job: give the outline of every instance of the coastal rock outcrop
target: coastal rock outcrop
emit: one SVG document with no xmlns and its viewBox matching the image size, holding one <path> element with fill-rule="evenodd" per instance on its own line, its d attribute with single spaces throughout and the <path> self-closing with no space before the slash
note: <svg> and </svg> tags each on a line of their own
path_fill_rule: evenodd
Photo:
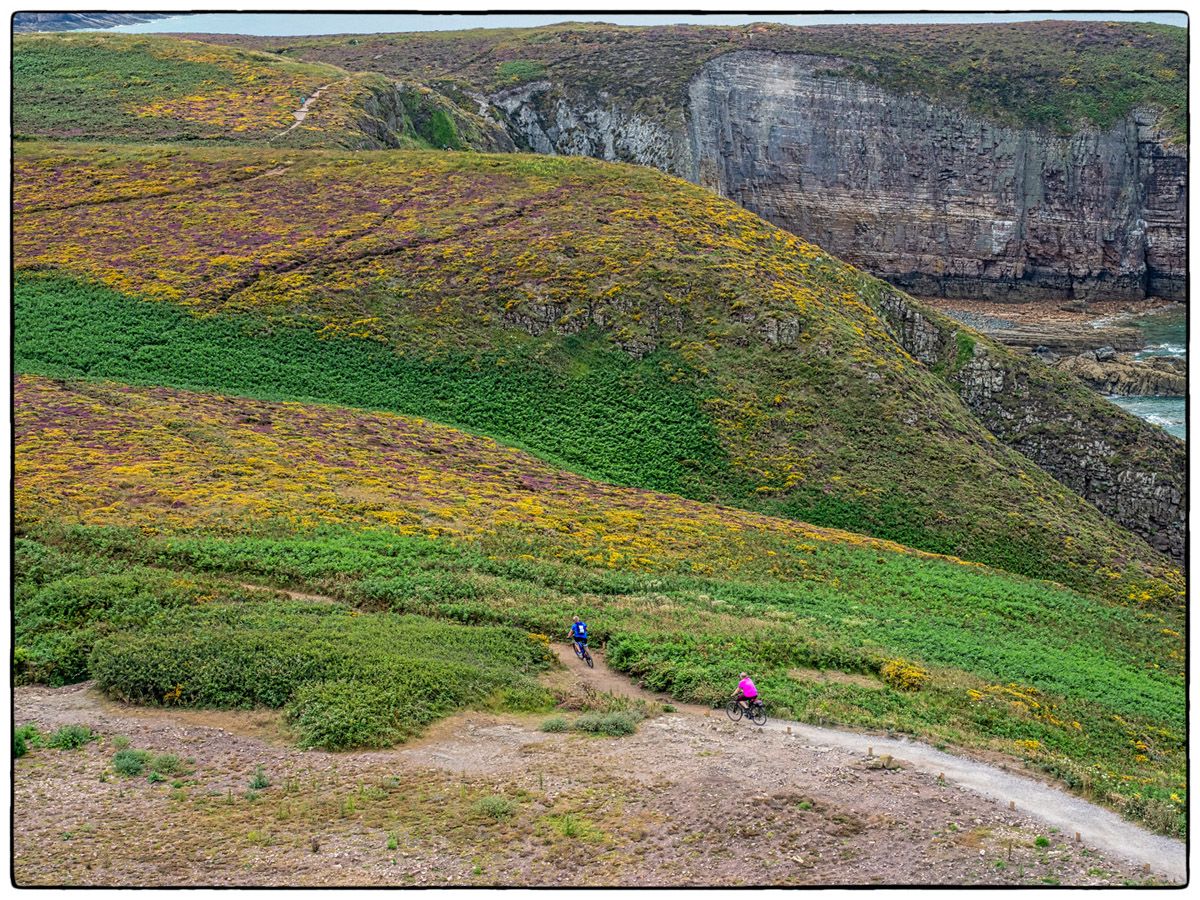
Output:
<svg viewBox="0 0 1200 900">
<path fill-rule="evenodd" d="M 874 305 L 896 338 L 910 354 L 955 387 L 964 403 L 997 438 L 1013 447 L 1124 527 L 1141 536 L 1152 546 L 1182 561 L 1186 550 L 1187 451 L 1184 443 L 1101 398 L 1070 374 L 1017 353 L 895 291 L 883 291 Z"/>
<path fill-rule="evenodd" d="M 1155 396 L 1184 397 L 1187 392 L 1187 361 L 1177 357 L 1153 357 L 1138 359 L 1128 354 L 1089 352 L 1059 360 L 1055 364 L 1056 369 L 1069 373 L 1103 394 L 1119 396 Z"/>
</svg>

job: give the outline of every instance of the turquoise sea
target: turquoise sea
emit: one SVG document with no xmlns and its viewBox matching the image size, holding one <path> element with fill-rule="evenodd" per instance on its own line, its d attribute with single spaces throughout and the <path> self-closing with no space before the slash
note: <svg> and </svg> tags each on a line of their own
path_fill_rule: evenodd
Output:
<svg viewBox="0 0 1200 900">
<path fill-rule="evenodd" d="M 1172 356 L 1187 359 L 1187 313 L 1184 304 L 1177 304 L 1165 310 L 1151 313 L 1136 318 L 1132 322 L 1144 331 L 1147 347 L 1137 355 L 1141 357 L 1156 356 Z M 1111 398 L 1113 402 L 1134 414 L 1165 429 L 1169 433 L 1186 441 L 1186 398 L 1154 397 L 1121 397 Z"/>
</svg>

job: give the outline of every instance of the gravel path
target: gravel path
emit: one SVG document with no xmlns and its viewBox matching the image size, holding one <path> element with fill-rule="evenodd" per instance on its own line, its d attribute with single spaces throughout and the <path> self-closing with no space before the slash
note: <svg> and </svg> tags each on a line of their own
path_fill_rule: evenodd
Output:
<svg viewBox="0 0 1200 900">
<path fill-rule="evenodd" d="M 1015 804 L 1015 808 L 1069 835 L 1079 834 L 1084 843 L 1139 865 L 1149 865 L 1152 870 L 1173 880 L 1183 882 L 1187 876 L 1187 851 L 1184 842 L 1146 831 L 1108 810 L 1058 789 L 986 764 L 945 753 L 920 742 L 871 736 L 800 724 L 771 721 L 766 727 L 777 731 L 790 729 L 794 736 L 816 745 L 866 754 L 869 748 L 878 756 L 888 754 L 922 771 L 944 775 L 945 779 L 990 799 Z"/>
</svg>

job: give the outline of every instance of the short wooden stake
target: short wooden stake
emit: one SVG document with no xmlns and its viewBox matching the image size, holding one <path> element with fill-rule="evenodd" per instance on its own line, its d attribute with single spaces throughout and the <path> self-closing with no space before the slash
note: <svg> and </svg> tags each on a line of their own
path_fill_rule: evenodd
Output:
<svg viewBox="0 0 1200 900">
<path fill-rule="evenodd" d="M 1010 839 L 1007 843 L 1007 857 L 1008 861 L 1011 861 L 1012 849 L 1012 842 Z"/>
<path fill-rule="evenodd" d="M 786 729 L 786 733 L 790 735 L 792 733 L 792 729 L 791 726 L 787 726 Z"/>
<path fill-rule="evenodd" d="M 1151 869 L 1150 865 L 1147 863 L 1143 865 L 1143 872 L 1147 874 L 1149 874 Z"/>
<path fill-rule="evenodd" d="M 868 746 L 867 756 L 872 757 L 874 756 L 873 751 L 873 747 Z"/>
<path fill-rule="evenodd" d="M 1010 810 L 1014 810 L 1016 809 L 1015 805 L 1015 801 L 1010 800 L 1009 807 Z"/>
<path fill-rule="evenodd" d="M 1081 837 L 1080 832 L 1077 831 L 1075 834 L 1075 840 L 1077 843 L 1081 842 Z"/>
</svg>

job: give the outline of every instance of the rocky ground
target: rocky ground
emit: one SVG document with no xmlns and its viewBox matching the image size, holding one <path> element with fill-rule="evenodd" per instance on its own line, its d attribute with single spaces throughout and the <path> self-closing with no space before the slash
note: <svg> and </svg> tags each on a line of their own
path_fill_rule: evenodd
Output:
<svg viewBox="0 0 1200 900">
<path fill-rule="evenodd" d="M 1035 820 L 896 759 L 891 766 L 787 732 L 731 723 L 721 712 L 682 708 L 651 717 L 634 736 L 608 738 L 539 730 L 547 715 L 523 716 L 469 712 L 441 722 L 415 743 L 391 750 L 335 754 L 297 750 L 276 712 L 153 710 L 112 703 L 86 684 L 66 688 L 22 687 L 15 691 L 15 720 L 48 731 L 73 723 L 87 724 L 102 736 L 78 751 L 37 749 L 14 764 L 14 872 L 18 885 L 563 885 L 1042 884 L 1107 885 L 1163 883 L 1142 868 L 1104 855 Z M 135 748 L 178 755 L 186 772 L 159 783 L 116 774 L 110 760 L 124 737 Z M 575 687 L 582 697 L 623 685 L 601 665 L 594 673 L 572 661 L 549 678 Z M 259 767 L 269 786 L 249 788 Z"/>
<path fill-rule="evenodd" d="M 1041 347 L 1060 355 L 1072 355 L 1107 347 L 1123 353 L 1143 349 L 1145 339 L 1138 328 L 1119 322 L 1125 316 L 1149 313 L 1170 305 L 1162 300 L 1122 301 L 1004 303 L 939 298 L 921 299 L 923 303 L 1009 345 L 1033 349 Z"/>
</svg>

